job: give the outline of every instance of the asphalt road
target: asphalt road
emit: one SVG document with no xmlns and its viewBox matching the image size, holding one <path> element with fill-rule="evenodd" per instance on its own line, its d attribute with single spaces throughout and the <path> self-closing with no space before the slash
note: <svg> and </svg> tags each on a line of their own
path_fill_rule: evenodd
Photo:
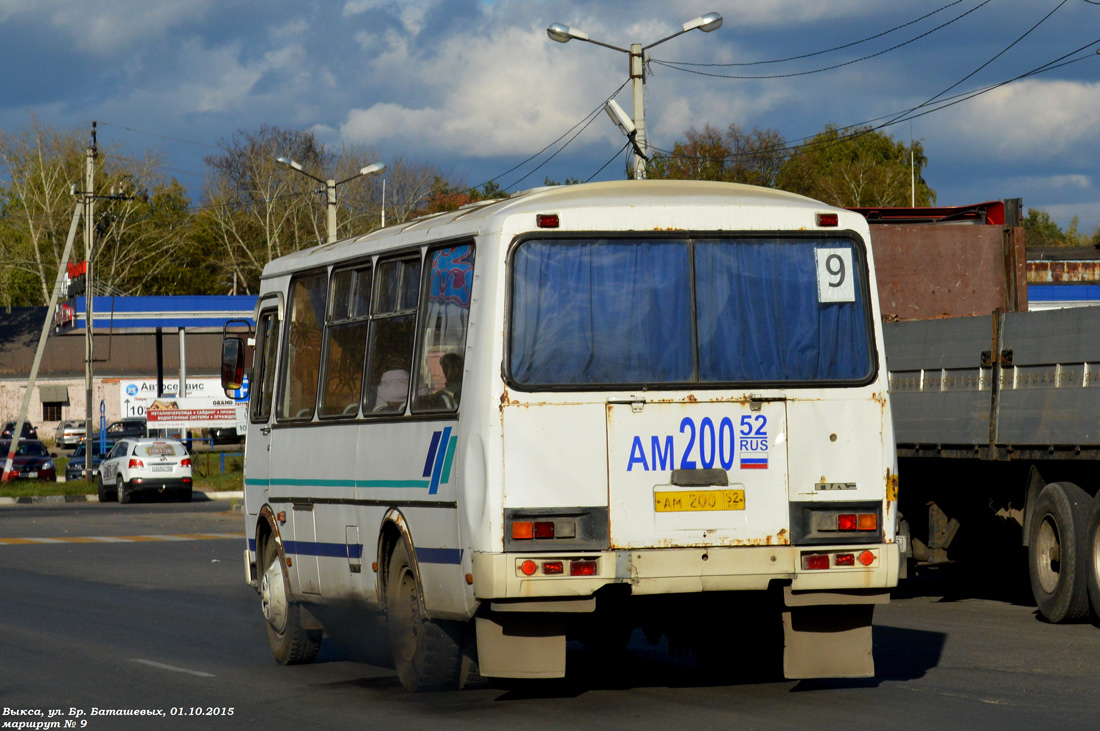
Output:
<svg viewBox="0 0 1100 731">
<path fill-rule="evenodd" d="M 657 729 L 956 728 L 1100 728 L 1100 628 L 1089 625 L 1053 626 L 1041 622 L 1027 604 L 979 597 L 970 583 L 909 582 L 890 605 L 876 611 L 875 646 L 877 676 L 871 680 L 797 682 L 776 679 L 719 684 L 701 674 L 689 658 L 672 658 L 663 647 L 648 647 L 638 635 L 622 661 L 598 663 L 579 646 L 568 651 L 569 677 L 563 681 L 503 684 L 479 690 L 414 695 L 402 690 L 378 646 L 339 647 L 327 640 L 317 664 L 287 668 L 275 664 L 268 651 L 257 596 L 243 582 L 241 517 L 227 512 L 227 502 L 200 502 L 189 504 L 64 504 L 0 507 L 0 714 L 0 722 L 71 721 L 88 729 L 387 728 L 600 728 Z M 93 716 L 93 709 L 164 711 L 165 717 Z M 12 711 L 41 711 L 42 717 L 13 716 Z"/>
</svg>

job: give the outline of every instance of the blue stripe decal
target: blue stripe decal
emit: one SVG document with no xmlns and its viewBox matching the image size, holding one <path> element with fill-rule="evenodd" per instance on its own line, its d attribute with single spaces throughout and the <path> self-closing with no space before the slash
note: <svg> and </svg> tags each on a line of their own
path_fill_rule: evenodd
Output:
<svg viewBox="0 0 1100 731">
<path fill-rule="evenodd" d="M 416 558 L 420 563 L 435 564 L 439 564 L 460 565 L 462 558 L 462 549 L 436 548 L 426 548 L 420 547 L 416 549 Z"/>
<path fill-rule="evenodd" d="M 302 556 L 312 556 L 361 559 L 363 554 L 363 546 L 358 544 L 350 546 L 346 544 L 302 541 L 288 541 L 284 540 L 282 545 L 285 555 Z M 462 549 L 440 548 L 416 548 L 416 558 L 420 563 L 457 565 L 461 564 L 462 554 Z M 251 538 L 249 542 L 250 548 L 255 549 L 255 540 Z"/>
<path fill-rule="evenodd" d="M 432 471 L 432 467 L 438 446 L 440 442 L 440 432 L 433 432 L 432 438 L 423 471 L 423 477 L 431 477 Z"/>
<path fill-rule="evenodd" d="M 433 495 L 437 493 L 445 459 L 450 441 L 451 427 L 447 427 L 443 429 L 441 438 L 437 440 L 433 437 L 433 449 L 436 453 L 436 457 L 431 476 L 431 481 L 429 491 L 429 495 Z M 445 445 L 445 449 L 434 449 L 438 443 Z"/>
<path fill-rule="evenodd" d="M 327 543 L 303 541 L 289 541 L 283 540 L 283 549 L 285 554 L 290 555 L 361 559 L 363 552 L 363 545 L 350 545 L 339 543 Z"/>
</svg>

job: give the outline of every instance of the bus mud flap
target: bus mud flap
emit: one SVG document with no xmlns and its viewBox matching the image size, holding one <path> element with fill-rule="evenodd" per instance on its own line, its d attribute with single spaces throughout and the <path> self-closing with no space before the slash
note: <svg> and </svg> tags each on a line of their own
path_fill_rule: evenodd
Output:
<svg viewBox="0 0 1100 731">
<path fill-rule="evenodd" d="M 479 671 L 483 677 L 515 678 L 560 678 L 565 676 L 566 648 L 565 624 L 563 618 L 550 614 L 496 614 L 476 617 L 476 629 Z"/>
<path fill-rule="evenodd" d="M 874 604 L 887 604 L 889 597 L 887 592 L 849 593 L 827 592 L 796 593 L 786 588 L 783 615 L 784 641 L 783 675 L 789 679 L 832 678 L 865 678 L 874 676 L 874 664 L 872 652 L 872 623 Z"/>
</svg>

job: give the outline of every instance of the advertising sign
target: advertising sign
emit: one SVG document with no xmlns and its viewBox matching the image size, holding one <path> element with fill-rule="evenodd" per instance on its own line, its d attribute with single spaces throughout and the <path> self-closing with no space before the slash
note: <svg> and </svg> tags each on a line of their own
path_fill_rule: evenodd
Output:
<svg viewBox="0 0 1100 731">
<path fill-rule="evenodd" d="M 157 398 L 157 379 L 121 379 L 120 384 L 120 404 L 123 417 L 142 417 Z M 221 387 L 219 378 L 191 378 L 186 382 L 186 399 L 198 399 L 207 402 L 208 406 L 214 401 L 226 401 L 225 394 Z M 166 380 L 163 385 L 164 392 L 161 398 L 178 400 L 179 382 Z"/>
<path fill-rule="evenodd" d="M 212 400 L 199 398 L 189 398 L 181 399 L 164 397 L 153 401 L 144 411 L 149 429 L 170 429 L 233 428 L 246 420 L 246 406 L 225 398 L 223 393 L 221 399 Z"/>
</svg>

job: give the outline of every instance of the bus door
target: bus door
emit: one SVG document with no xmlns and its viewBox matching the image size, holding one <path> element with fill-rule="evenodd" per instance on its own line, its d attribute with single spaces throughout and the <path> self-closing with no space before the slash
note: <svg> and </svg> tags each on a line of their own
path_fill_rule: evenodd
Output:
<svg viewBox="0 0 1100 731">
<path fill-rule="evenodd" d="M 272 407 L 276 374 L 276 361 L 279 341 L 280 321 L 276 300 L 272 299 L 270 307 L 263 307 L 258 315 L 249 414 L 249 423 L 245 447 L 245 460 L 247 467 L 244 492 L 246 513 L 254 517 L 269 498 Z"/>
<path fill-rule="evenodd" d="M 746 402 L 660 403 L 626 400 L 607 404 L 610 536 L 613 548 L 755 545 L 790 544 L 787 478 L 786 408 L 784 400 L 763 400 Z"/>
</svg>

